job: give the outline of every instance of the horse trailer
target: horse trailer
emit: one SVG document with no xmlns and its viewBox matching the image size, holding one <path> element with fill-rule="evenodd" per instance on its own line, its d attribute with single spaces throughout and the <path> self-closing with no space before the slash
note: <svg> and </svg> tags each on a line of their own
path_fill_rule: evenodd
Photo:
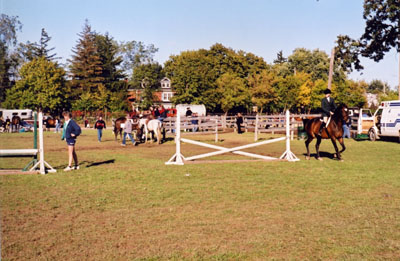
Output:
<svg viewBox="0 0 400 261">
<path fill-rule="evenodd" d="M 5 119 L 6 121 L 7 117 L 11 120 L 13 116 L 18 116 L 22 119 L 20 120 L 27 120 L 32 119 L 32 110 L 28 109 L 0 109 L 0 117 L 2 117 L 4 121 Z"/>
<path fill-rule="evenodd" d="M 394 100 L 392 101 L 387 101 L 381 102 L 381 104 L 378 108 L 373 117 L 374 121 L 374 126 L 370 128 L 369 132 L 369 136 L 370 140 L 374 141 L 382 137 L 398 137 L 400 143 L 400 100 Z"/>
<path fill-rule="evenodd" d="M 178 112 L 180 115 L 181 116 L 185 116 L 186 112 L 188 108 L 193 112 L 191 113 L 197 113 L 198 116 L 206 116 L 206 109 L 204 105 L 185 104 L 184 104 L 180 104 L 176 105 L 177 114 Z"/>
</svg>

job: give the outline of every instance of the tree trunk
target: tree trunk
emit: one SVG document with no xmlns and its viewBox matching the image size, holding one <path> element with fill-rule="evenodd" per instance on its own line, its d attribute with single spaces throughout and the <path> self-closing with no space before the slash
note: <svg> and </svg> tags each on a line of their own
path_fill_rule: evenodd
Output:
<svg viewBox="0 0 400 261">
<path fill-rule="evenodd" d="M 333 74 L 334 58 L 335 53 L 335 49 L 333 48 L 331 53 L 330 62 L 329 72 L 328 85 L 328 89 L 331 90 L 331 86 Z"/>
</svg>

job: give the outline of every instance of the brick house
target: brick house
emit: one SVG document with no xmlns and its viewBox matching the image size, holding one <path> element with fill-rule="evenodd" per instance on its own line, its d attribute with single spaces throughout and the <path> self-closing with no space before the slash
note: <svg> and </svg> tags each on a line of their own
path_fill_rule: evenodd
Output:
<svg viewBox="0 0 400 261">
<path fill-rule="evenodd" d="M 172 90 L 171 81 L 169 78 L 165 77 L 160 81 L 160 88 L 158 91 L 154 92 L 154 104 L 161 105 L 162 105 L 166 108 L 171 108 L 173 105 L 171 99 L 173 97 L 175 92 Z M 143 99 L 143 92 L 146 87 L 146 81 L 143 79 L 141 83 L 141 88 L 137 89 L 133 89 L 131 88 L 127 90 L 128 92 L 128 98 L 127 98 L 133 108 L 137 108 L 139 106 Z"/>
</svg>

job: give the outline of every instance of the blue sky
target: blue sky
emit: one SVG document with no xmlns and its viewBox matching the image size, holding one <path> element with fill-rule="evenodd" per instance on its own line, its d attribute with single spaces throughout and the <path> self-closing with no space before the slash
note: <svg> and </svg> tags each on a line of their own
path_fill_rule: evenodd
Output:
<svg viewBox="0 0 400 261">
<path fill-rule="evenodd" d="M 18 41 L 39 41 L 41 29 L 44 28 L 52 38 L 49 46 L 56 47 L 55 52 L 65 60 L 69 58 L 78 38 L 77 34 L 82 30 L 86 18 L 95 31 L 102 33 L 108 32 L 116 41 L 127 41 L 134 40 L 155 45 L 159 50 L 154 59 L 162 64 L 173 54 L 178 54 L 182 51 L 209 47 L 217 42 L 234 49 L 253 53 L 264 58 L 270 64 L 281 49 L 286 57 L 291 54 L 295 48 L 320 49 L 329 54 L 338 34 L 347 34 L 356 39 L 363 33 L 365 23 L 362 17 L 363 7 L 363 0 L 192 0 L 35 0 L 0 0 L 1 13 L 19 17 L 24 29 L 18 35 Z M 388 82 L 393 88 L 398 84 L 398 56 L 393 50 L 386 55 L 384 60 L 378 63 L 366 59 L 362 60 L 365 70 L 361 73 L 352 73 L 351 78 L 359 80 L 364 79 L 368 81 L 378 79 Z"/>
</svg>

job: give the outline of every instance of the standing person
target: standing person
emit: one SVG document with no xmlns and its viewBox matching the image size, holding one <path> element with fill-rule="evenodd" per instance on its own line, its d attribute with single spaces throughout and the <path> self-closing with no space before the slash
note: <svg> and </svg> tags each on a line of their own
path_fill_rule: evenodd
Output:
<svg viewBox="0 0 400 261">
<path fill-rule="evenodd" d="M 241 124 L 243 124 L 243 117 L 241 113 L 237 113 L 236 123 L 237 125 L 238 134 L 244 133 L 243 132 L 241 129 Z"/>
<path fill-rule="evenodd" d="M 198 120 L 198 115 L 197 113 L 193 113 L 192 116 L 193 116 L 191 120 L 192 126 L 193 124 L 192 131 L 193 132 L 197 132 L 199 127 L 198 126 L 199 121 Z"/>
<path fill-rule="evenodd" d="M 325 96 L 322 100 L 321 102 L 321 106 L 322 112 L 323 121 L 321 124 L 319 132 L 319 135 L 321 135 L 324 128 L 325 128 L 329 118 L 333 115 L 336 108 L 337 107 L 335 103 L 333 98 L 329 96 L 331 96 L 331 91 L 330 89 L 326 89 L 324 92 Z"/>
<path fill-rule="evenodd" d="M 186 117 L 190 117 L 191 116 L 193 112 L 191 111 L 190 107 L 187 107 L 187 110 L 185 114 Z"/>
<path fill-rule="evenodd" d="M 81 129 L 77 123 L 73 120 L 72 119 L 72 114 L 69 112 L 65 111 L 64 113 L 63 111 L 64 121 L 63 132 L 62 136 L 62 140 L 66 139 L 66 140 L 68 147 L 68 154 L 69 158 L 68 165 L 64 170 L 65 171 L 69 171 L 74 169 L 78 171 L 79 167 L 78 160 L 75 148 L 76 140 L 76 139 L 81 133 Z M 72 165 L 72 160 L 74 160 L 75 165 L 73 168 Z"/>
<path fill-rule="evenodd" d="M 347 122 L 343 122 L 343 138 L 351 138 L 350 128 L 351 124 L 351 117 L 348 117 L 348 121 Z"/>
<path fill-rule="evenodd" d="M 94 126 L 95 129 L 97 129 L 98 142 L 101 142 L 103 128 L 106 129 L 106 124 L 102 118 L 101 115 L 96 122 Z"/>
<path fill-rule="evenodd" d="M 57 118 L 55 118 L 55 131 L 53 132 L 58 133 L 59 132 L 60 124 L 60 120 Z"/>
<path fill-rule="evenodd" d="M 155 119 L 159 119 L 160 115 L 160 112 L 157 106 L 154 110 L 154 115 Z"/>
<path fill-rule="evenodd" d="M 129 115 L 127 115 L 124 128 L 124 133 L 122 142 L 121 146 L 126 146 L 126 136 L 128 136 L 131 140 L 134 147 L 136 143 L 136 142 L 134 138 L 132 136 L 132 121 Z"/>
<path fill-rule="evenodd" d="M 5 132 L 10 132 L 10 129 L 11 121 L 7 115 L 5 122 Z"/>
</svg>

